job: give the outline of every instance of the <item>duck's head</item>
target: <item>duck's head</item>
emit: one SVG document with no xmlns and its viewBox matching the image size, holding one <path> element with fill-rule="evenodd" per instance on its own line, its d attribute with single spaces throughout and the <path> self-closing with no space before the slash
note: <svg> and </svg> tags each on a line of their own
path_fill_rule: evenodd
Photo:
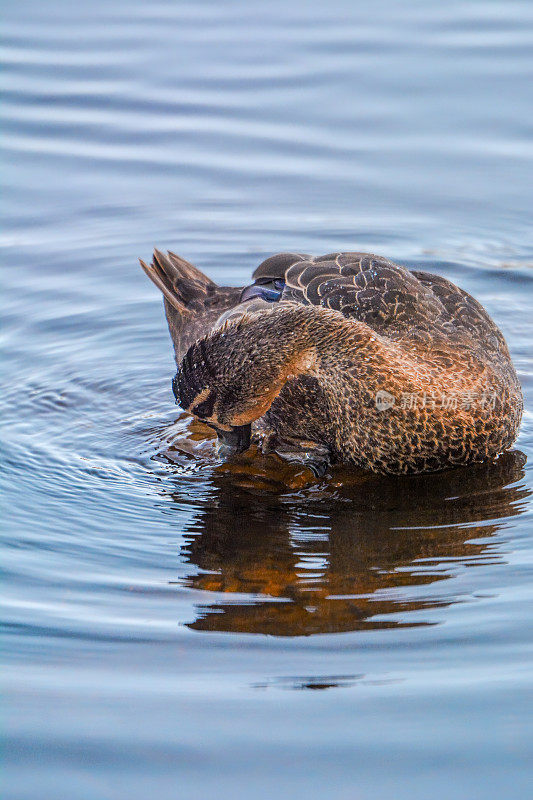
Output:
<svg viewBox="0 0 533 800">
<path fill-rule="evenodd" d="M 237 452 L 242 452 L 250 446 L 251 424 L 266 413 L 288 377 L 284 368 L 283 346 L 272 330 L 266 334 L 271 339 L 270 343 L 263 340 L 259 345 L 255 338 L 248 337 L 245 324 L 237 322 L 226 326 L 194 344 L 186 353 L 172 382 L 174 396 L 183 409 L 188 411 L 217 432 L 219 439 Z M 257 358 L 259 348 L 262 357 Z"/>
</svg>

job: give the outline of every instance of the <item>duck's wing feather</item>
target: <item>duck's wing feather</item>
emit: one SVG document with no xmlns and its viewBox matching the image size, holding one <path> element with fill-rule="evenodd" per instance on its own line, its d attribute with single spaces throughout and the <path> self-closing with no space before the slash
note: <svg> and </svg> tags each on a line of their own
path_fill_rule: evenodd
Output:
<svg viewBox="0 0 533 800">
<path fill-rule="evenodd" d="M 417 270 L 412 270 L 412 274 L 437 297 L 456 326 L 460 326 L 465 329 L 489 349 L 497 351 L 503 354 L 508 354 L 508 349 L 503 335 L 482 305 L 468 293 L 444 277 Z"/>
<path fill-rule="evenodd" d="M 285 271 L 285 287 L 282 300 L 322 306 L 339 311 L 347 318 L 354 318 L 367 324 L 379 333 L 390 333 L 410 329 L 426 329 L 430 321 L 440 317 L 445 310 L 442 304 L 432 291 L 407 269 L 379 256 L 362 253 L 336 253 L 316 258 L 296 261 Z"/>
</svg>

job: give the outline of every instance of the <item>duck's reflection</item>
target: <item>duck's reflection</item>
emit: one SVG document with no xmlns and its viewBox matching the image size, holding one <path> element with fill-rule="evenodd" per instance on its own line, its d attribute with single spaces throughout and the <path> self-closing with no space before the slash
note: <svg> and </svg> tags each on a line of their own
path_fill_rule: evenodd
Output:
<svg viewBox="0 0 533 800">
<path fill-rule="evenodd" d="M 429 610 L 458 601 L 452 587 L 427 586 L 448 579 L 465 566 L 475 566 L 505 559 L 503 539 L 493 539 L 508 517 L 520 514 L 530 493 L 521 482 L 526 457 L 516 451 L 503 455 L 496 463 L 408 479 L 370 476 L 342 476 L 336 489 L 331 484 L 299 495 L 277 496 L 239 487 L 235 474 L 214 475 L 212 493 L 188 531 L 182 556 L 193 568 L 185 584 L 206 592 L 229 593 L 228 601 L 198 606 L 198 618 L 189 625 L 195 630 L 296 636 L 367 629 L 431 624 L 436 620 Z"/>
</svg>

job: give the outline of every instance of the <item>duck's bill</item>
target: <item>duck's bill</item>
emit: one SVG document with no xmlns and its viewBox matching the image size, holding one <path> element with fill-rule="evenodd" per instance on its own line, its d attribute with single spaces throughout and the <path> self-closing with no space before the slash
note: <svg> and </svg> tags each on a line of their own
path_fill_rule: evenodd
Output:
<svg viewBox="0 0 533 800">
<path fill-rule="evenodd" d="M 251 435 L 251 424 L 234 427 L 229 431 L 225 431 L 220 429 L 216 429 L 219 441 L 223 448 L 227 448 L 232 453 L 242 453 L 250 447 Z"/>
</svg>

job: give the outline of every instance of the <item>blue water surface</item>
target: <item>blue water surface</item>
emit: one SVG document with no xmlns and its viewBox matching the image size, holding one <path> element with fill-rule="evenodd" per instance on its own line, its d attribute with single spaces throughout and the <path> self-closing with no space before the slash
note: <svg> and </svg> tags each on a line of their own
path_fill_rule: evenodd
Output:
<svg viewBox="0 0 533 800">
<path fill-rule="evenodd" d="M 4 6 L 3 199 L 3 422 L 4 774 L 5 800 L 197 800 L 277 797 L 338 800 L 523 800 L 531 784 L 531 612 L 533 403 L 532 73 L 533 5 L 527 0 L 382 0 L 182 2 L 23 0 Z M 298 490 L 262 463 L 223 468 L 212 445 L 174 405 L 169 383 L 175 368 L 159 294 L 137 265 L 155 246 L 176 250 L 222 284 L 243 285 L 261 259 L 278 251 L 366 250 L 447 276 L 478 297 L 503 329 L 523 384 L 527 405 L 517 447 L 493 465 L 404 480 L 340 474 Z"/>
</svg>

